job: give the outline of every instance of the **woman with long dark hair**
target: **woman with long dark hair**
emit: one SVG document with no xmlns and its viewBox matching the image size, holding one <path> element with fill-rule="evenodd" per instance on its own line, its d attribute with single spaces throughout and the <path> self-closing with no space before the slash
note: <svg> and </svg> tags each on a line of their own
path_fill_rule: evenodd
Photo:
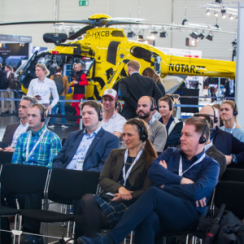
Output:
<svg viewBox="0 0 244 244">
<path fill-rule="evenodd" d="M 163 96 L 165 96 L 165 88 L 162 81 L 161 77 L 155 72 L 156 71 L 152 69 L 148 67 L 148 68 L 145 69 L 142 74 L 144 76 L 152 78 L 160 90 Z"/>
<path fill-rule="evenodd" d="M 112 228 L 115 226 L 129 206 L 141 196 L 152 184 L 151 180 L 147 177 L 147 171 L 153 160 L 157 157 L 157 153 L 148 138 L 148 131 L 142 120 L 138 119 L 131 119 L 124 125 L 123 134 L 123 139 L 127 149 L 116 149 L 112 150 L 105 163 L 99 180 L 101 191 L 99 195 L 94 195 L 90 194 L 86 195 L 82 198 L 82 208 L 85 232 L 86 236 L 92 237 L 98 232 L 105 228 Z"/>
</svg>

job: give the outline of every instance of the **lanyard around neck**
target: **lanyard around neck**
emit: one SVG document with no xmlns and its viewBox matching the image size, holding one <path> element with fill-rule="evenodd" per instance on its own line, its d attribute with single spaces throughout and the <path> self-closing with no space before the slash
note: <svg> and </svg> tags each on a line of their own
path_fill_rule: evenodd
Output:
<svg viewBox="0 0 244 244">
<path fill-rule="evenodd" d="M 200 158 L 187 169 L 183 172 L 182 160 L 182 156 L 180 156 L 179 169 L 179 176 L 183 176 L 183 174 L 184 174 L 190 169 L 194 166 L 198 164 L 205 158 L 206 154 L 204 153 Z"/>
<path fill-rule="evenodd" d="M 26 153 L 26 160 L 27 162 L 30 156 L 31 156 L 38 145 L 43 138 L 45 133 L 46 133 L 47 129 L 45 128 L 40 137 L 32 149 L 30 153 L 29 152 L 29 148 L 31 137 L 32 132 L 30 130 L 27 142 Z"/>
<path fill-rule="evenodd" d="M 236 125 L 235 121 L 234 124 L 230 132 L 232 134 L 236 126 Z M 226 127 L 224 127 L 224 131 L 226 131 Z"/>
<path fill-rule="evenodd" d="M 134 161 L 130 167 L 127 171 L 127 173 L 125 173 L 125 169 L 126 163 L 128 156 L 128 150 L 127 148 L 124 155 L 124 159 L 123 174 L 124 184 L 123 184 L 125 187 L 126 183 L 126 182 L 134 165 L 135 165 L 138 160 L 143 152 L 143 150 L 142 148 L 136 157 Z"/>
</svg>

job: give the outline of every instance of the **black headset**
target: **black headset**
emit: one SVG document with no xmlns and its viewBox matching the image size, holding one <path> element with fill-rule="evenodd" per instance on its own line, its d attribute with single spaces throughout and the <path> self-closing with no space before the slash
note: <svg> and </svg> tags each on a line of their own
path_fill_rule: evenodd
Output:
<svg viewBox="0 0 244 244">
<path fill-rule="evenodd" d="M 41 122 L 45 122 L 45 108 L 41 103 L 42 109 L 41 118 Z"/>
<path fill-rule="evenodd" d="M 211 107 L 212 107 L 212 108 L 214 112 L 214 123 L 217 123 L 218 121 L 218 117 L 216 117 L 215 109 L 212 105 L 208 105 Z"/>
<path fill-rule="evenodd" d="M 172 95 L 168 94 L 166 94 L 165 97 L 169 98 L 168 103 L 169 101 L 169 110 L 172 111 L 173 107 L 173 103 L 174 99 Z"/>
<path fill-rule="evenodd" d="M 239 115 L 238 114 L 236 103 L 235 102 L 235 106 L 233 111 L 233 115 L 235 116 Z"/>
<path fill-rule="evenodd" d="M 205 133 L 206 135 L 207 125 L 205 125 L 203 132 L 200 138 L 199 139 L 199 144 L 203 144 L 206 143 L 206 138 L 204 137 Z"/>
<path fill-rule="evenodd" d="M 151 106 L 150 111 L 153 111 L 158 109 L 156 102 L 156 100 L 152 97 L 150 97 L 151 102 Z"/>
<path fill-rule="evenodd" d="M 147 140 L 148 136 L 145 132 L 145 127 L 144 122 L 137 118 L 134 118 L 137 120 L 134 120 L 136 124 L 137 124 L 140 129 L 140 134 L 139 132 L 140 138 L 140 140 L 144 142 L 145 141 Z"/>
</svg>

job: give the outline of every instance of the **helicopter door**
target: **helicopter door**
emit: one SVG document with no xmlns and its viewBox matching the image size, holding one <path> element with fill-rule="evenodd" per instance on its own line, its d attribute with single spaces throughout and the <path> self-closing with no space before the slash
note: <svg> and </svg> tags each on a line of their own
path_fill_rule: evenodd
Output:
<svg viewBox="0 0 244 244">
<path fill-rule="evenodd" d="M 155 58 L 154 56 L 154 69 L 159 76 L 161 75 L 161 57 L 160 56 L 156 56 Z"/>
</svg>

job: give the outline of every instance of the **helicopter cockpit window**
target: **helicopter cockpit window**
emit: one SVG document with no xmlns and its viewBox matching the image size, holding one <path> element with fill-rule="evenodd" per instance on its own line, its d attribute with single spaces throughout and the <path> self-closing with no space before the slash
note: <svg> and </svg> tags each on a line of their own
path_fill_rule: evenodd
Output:
<svg viewBox="0 0 244 244">
<path fill-rule="evenodd" d="M 75 64 L 79 63 L 84 64 L 85 68 L 84 70 L 83 68 L 83 72 L 87 75 L 89 72 L 91 68 L 94 63 L 94 59 L 84 57 L 82 58 L 76 58 L 74 59 L 73 68 L 74 69 Z"/>
<path fill-rule="evenodd" d="M 143 59 L 149 62 L 150 62 L 151 58 L 151 52 L 143 48 L 139 47 L 132 47 L 131 50 L 131 54 L 135 57 L 141 59 Z"/>
<path fill-rule="evenodd" d="M 111 35 L 114 37 L 125 37 L 122 31 L 114 30 L 116 31 L 112 31 Z"/>
</svg>

